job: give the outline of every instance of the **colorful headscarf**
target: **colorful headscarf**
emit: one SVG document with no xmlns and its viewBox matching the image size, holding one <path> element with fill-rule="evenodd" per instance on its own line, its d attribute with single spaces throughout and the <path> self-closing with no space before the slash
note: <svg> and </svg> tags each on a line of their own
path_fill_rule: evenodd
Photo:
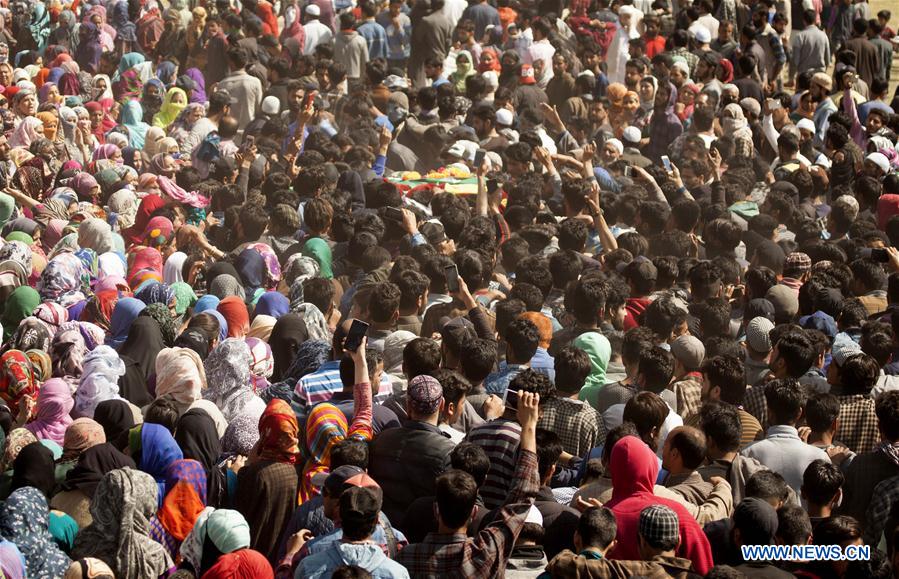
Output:
<svg viewBox="0 0 899 579">
<path fill-rule="evenodd" d="M 126 370 L 124 363 L 113 349 L 104 345 L 96 348 L 84 358 L 83 370 L 75 396 L 76 403 L 74 411 L 77 416 L 92 418 L 98 405 L 103 402 L 119 398 L 119 378 L 124 375 Z"/>
<path fill-rule="evenodd" d="M 183 459 L 182 451 L 167 428 L 161 425 L 152 423 L 145 423 L 132 429 L 129 438 L 129 445 L 132 455 L 140 458 L 136 461 L 139 469 L 151 475 L 158 484 L 160 504 L 165 492 L 165 480 L 168 467 L 177 460 Z"/>
<path fill-rule="evenodd" d="M 232 295 L 221 300 L 216 309 L 224 316 L 228 326 L 228 336 L 232 338 L 244 338 L 249 330 L 249 315 L 245 303 L 238 297 Z"/>
<path fill-rule="evenodd" d="M 61 577 L 68 567 L 70 560 L 57 545 L 49 530 L 49 507 L 47 498 L 35 487 L 25 487 L 14 491 L 0 508 L 0 533 L 6 538 L 15 543 L 24 557 L 29 577 Z"/>
<path fill-rule="evenodd" d="M 282 400 L 276 399 L 269 402 L 259 421 L 259 459 L 291 464 L 295 464 L 299 454 L 298 437 L 299 429 L 296 415 L 287 403 Z"/>
<path fill-rule="evenodd" d="M 237 416 L 250 410 L 248 407 L 255 398 L 251 377 L 250 366 L 253 360 L 249 348 L 244 340 L 229 338 L 217 345 L 205 360 L 204 364 L 209 387 L 204 394 L 204 398 L 213 402 L 220 408 L 226 420 L 230 421 Z"/>
<path fill-rule="evenodd" d="M 62 445 L 63 447 L 63 454 L 60 460 L 62 462 L 69 462 L 77 460 L 83 452 L 92 447 L 106 442 L 106 437 L 103 427 L 93 419 L 83 417 L 74 420 L 68 427 L 65 432 Z"/>
<path fill-rule="evenodd" d="M 247 413 L 238 416 L 230 422 L 222 439 L 222 452 L 229 454 L 234 454 L 248 456 L 252 453 L 260 438 L 259 421 Z"/>
<path fill-rule="evenodd" d="M 127 338 L 129 329 L 134 320 L 146 306 L 143 302 L 135 298 L 128 297 L 118 300 L 113 311 L 110 323 L 110 330 L 106 338 L 106 344 L 117 349 L 123 344 Z"/>
<path fill-rule="evenodd" d="M 33 398 L 37 395 L 37 387 L 32 366 L 24 352 L 17 350 L 10 350 L 0 356 L 0 396 L 15 417 L 19 411 L 19 404 L 26 395 Z"/>
<path fill-rule="evenodd" d="M 219 553 L 226 554 L 250 547 L 251 539 L 249 524 L 241 513 L 235 510 L 206 507 L 198 516 L 194 525 L 181 545 L 180 555 L 196 570 L 198 577 L 207 570 L 203 568 L 204 560 L 204 549 L 209 542 Z"/>
<path fill-rule="evenodd" d="M 121 468 L 110 472 L 102 479 L 91 503 L 92 524 L 80 531 L 76 538 L 72 555 L 77 558 L 94 556 L 108 563 L 118 577 L 158 577 L 163 575 L 173 566 L 173 562 L 163 547 L 148 536 L 150 516 L 157 511 L 159 488 L 150 475 L 132 468 Z"/>
<path fill-rule="evenodd" d="M 161 507 L 150 523 L 150 537 L 165 546 L 173 557 L 177 555 L 181 544 L 190 532 L 205 507 L 207 496 L 207 476 L 203 467 L 197 460 L 181 459 L 170 464 L 166 470 L 165 483 L 165 495 Z"/>
<path fill-rule="evenodd" d="M 70 415 L 74 402 L 69 385 L 64 380 L 56 378 L 45 381 L 39 391 L 33 419 L 25 425 L 25 428 L 35 434 L 38 439 L 50 440 L 63 446 L 67 428 L 71 425 L 73 421 Z"/>
<path fill-rule="evenodd" d="M 4 340 L 9 339 L 17 329 L 22 320 L 29 316 L 41 302 L 41 297 L 35 289 L 24 285 L 16 288 L 6 299 L 0 323 L 2 323 Z"/>
</svg>

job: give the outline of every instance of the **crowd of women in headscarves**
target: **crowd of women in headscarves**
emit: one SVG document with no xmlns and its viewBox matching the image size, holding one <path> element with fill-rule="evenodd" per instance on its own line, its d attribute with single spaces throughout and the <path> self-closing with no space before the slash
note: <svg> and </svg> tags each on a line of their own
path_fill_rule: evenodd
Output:
<svg viewBox="0 0 899 579">
<path fill-rule="evenodd" d="M 296 354 L 288 347 L 273 355 L 268 336 L 295 326 L 302 312 L 316 310 L 320 328 L 328 328 L 320 311 L 300 299 L 293 308 L 285 295 L 280 263 L 271 246 L 257 242 L 238 254 L 234 265 L 221 261 L 211 268 L 191 244 L 198 226 L 205 227 L 209 200 L 175 175 L 192 126 L 207 113 L 204 75 L 196 66 L 179 69 L 176 59 L 155 61 L 156 52 L 147 49 L 169 33 L 156 2 L 31 2 L 29 26 L 2 30 L 9 60 L 0 63 L 2 137 L 0 173 L 0 308 L 3 337 L 0 353 L 0 499 L 0 576 L 11 578 L 99 577 L 152 578 L 187 572 L 196 577 L 272 577 L 274 571 L 261 551 L 275 548 L 250 539 L 267 513 L 244 518 L 236 499 L 270 483 L 265 472 L 237 480 L 237 471 L 260 463 L 302 465 L 309 455 L 299 447 L 297 418 L 283 398 L 300 375 L 287 375 Z M 166 13 L 192 20 L 185 2 L 172 1 Z M 307 347 L 322 362 L 328 350 L 310 342 Z M 302 256 L 302 267 L 318 273 L 319 263 Z M 276 365 L 290 385 L 270 381 Z"/>
</svg>

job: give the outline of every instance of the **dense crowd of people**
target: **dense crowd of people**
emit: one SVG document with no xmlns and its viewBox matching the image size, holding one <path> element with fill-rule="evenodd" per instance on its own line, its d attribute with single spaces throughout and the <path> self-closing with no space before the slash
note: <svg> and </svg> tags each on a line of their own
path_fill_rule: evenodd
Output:
<svg viewBox="0 0 899 579">
<path fill-rule="evenodd" d="M 873 14 L 865 0 L 243 0 L 2 0 L 0 12 L 0 573 L 5 578 L 437 578 L 800 577 L 822 579 L 899 578 L 899 94 L 890 102 L 889 85 L 896 36 L 887 10 Z M 867 547 L 869 556 L 851 560 L 755 560 L 743 547 L 755 545 Z"/>
</svg>

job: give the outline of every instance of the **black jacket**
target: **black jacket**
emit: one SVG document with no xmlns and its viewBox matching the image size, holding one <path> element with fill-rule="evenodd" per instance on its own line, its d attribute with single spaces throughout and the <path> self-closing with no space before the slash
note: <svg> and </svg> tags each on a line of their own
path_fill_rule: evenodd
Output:
<svg viewBox="0 0 899 579">
<path fill-rule="evenodd" d="M 416 498 L 435 495 L 435 478 L 450 466 L 449 456 L 454 447 L 450 439 L 436 427 L 425 423 L 408 420 L 399 428 L 391 428 L 384 431 L 375 438 L 370 446 L 369 475 L 376 480 L 382 489 L 384 497 L 382 509 L 392 521 L 403 521 L 403 515 Z"/>
</svg>

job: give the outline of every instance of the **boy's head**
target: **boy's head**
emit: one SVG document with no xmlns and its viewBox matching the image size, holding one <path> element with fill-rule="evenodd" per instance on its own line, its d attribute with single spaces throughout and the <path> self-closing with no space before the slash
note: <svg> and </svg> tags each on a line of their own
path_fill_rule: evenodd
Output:
<svg viewBox="0 0 899 579">
<path fill-rule="evenodd" d="M 818 459 L 809 464 L 804 472 L 801 493 L 802 498 L 806 500 L 810 506 L 821 507 L 834 505 L 838 504 L 842 495 L 842 486 L 844 482 L 844 477 L 840 468 L 828 461 Z"/>
<path fill-rule="evenodd" d="M 617 525 L 615 515 L 610 509 L 603 507 L 589 507 L 580 517 L 574 537 L 574 544 L 578 552 L 587 549 L 596 550 L 604 554 L 613 548 L 616 543 Z"/>
</svg>

